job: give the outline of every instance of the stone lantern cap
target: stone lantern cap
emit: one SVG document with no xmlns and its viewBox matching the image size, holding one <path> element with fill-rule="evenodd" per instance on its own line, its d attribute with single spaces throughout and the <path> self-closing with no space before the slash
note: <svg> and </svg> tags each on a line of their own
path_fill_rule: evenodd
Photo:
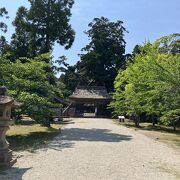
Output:
<svg viewBox="0 0 180 180">
<path fill-rule="evenodd" d="M 14 100 L 10 97 L 6 96 L 0 96 L 0 105 L 12 103 L 13 101 Z"/>
<path fill-rule="evenodd" d="M 0 105 L 12 103 L 14 101 L 11 97 L 7 96 L 6 95 L 6 91 L 7 91 L 6 87 L 2 86 L 1 88 L 0 86 Z"/>
</svg>

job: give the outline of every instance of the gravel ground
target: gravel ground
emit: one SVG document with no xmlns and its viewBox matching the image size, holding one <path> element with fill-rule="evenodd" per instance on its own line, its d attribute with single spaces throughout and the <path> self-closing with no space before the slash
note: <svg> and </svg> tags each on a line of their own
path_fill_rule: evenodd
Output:
<svg viewBox="0 0 180 180">
<path fill-rule="evenodd" d="M 157 141 L 153 140 L 134 130 L 114 124 L 111 120 L 107 119 L 73 119 L 73 122 L 65 127 L 60 135 L 55 138 L 46 148 L 39 150 L 35 153 L 22 152 L 18 154 L 22 156 L 18 161 L 13 168 L 8 171 L 6 176 L 0 176 L 0 179 L 4 180 L 8 179 L 17 180 L 21 179 L 26 180 L 171 180 L 180 179 L 180 153 Z"/>
</svg>

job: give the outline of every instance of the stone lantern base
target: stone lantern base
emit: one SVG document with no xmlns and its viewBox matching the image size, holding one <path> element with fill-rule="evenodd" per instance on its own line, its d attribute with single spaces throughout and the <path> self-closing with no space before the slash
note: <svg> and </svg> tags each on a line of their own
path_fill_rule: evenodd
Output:
<svg viewBox="0 0 180 180">
<path fill-rule="evenodd" d="M 9 128 L 9 125 L 11 125 L 15 122 L 12 120 L 1 120 L 0 123 L 0 169 L 6 170 L 7 169 L 14 165 L 14 162 L 15 164 L 17 160 L 13 158 L 12 152 L 13 151 L 9 149 L 9 144 L 6 139 L 6 132 Z"/>
<path fill-rule="evenodd" d="M 6 139 L 6 133 L 9 128 L 10 125 L 14 124 L 14 122 L 15 121 L 11 120 L 11 110 L 14 103 L 14 100 L 10 97 L 6 95 L 6 91 L 7 91 L 6 87 L 2 86 L 1 88 L 0 86 L 0 169 L 7 169 L 11 167 L 16 161 L 16 159 L 13 159 L 12 152 L 9 148 L 9 144 Z"/>
<path fill-rule="evenodd" d="M 18 161 L 15 159 L 13 159 L 12 152 L 13 151 L 8 149 L 6 150 L 0 150 L 0 169 L 4 169 L 2 170 L 8 169 L 16 163 Z"/>
</svg>

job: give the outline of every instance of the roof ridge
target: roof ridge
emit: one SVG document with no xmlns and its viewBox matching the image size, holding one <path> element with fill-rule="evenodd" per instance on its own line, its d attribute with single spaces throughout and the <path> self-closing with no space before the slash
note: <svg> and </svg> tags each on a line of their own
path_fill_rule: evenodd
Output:
<svg viewBox="0 0 180 180">
<path fill-rule="evenodd" d="M 70 96 L 69 97 L 69 98 L 73 98 L 88 99 L 111 99 L 111 97 L 108 93 L 105 87 L 103 86 L 78 86 L 75 90 L 73 94 Z"/>
</svg>

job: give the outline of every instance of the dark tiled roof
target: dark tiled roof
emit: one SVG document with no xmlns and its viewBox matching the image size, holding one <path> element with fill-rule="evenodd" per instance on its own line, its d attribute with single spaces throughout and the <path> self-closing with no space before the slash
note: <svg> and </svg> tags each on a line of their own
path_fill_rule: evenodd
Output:
<svg viewBox="0 0 180 180">
<path fill-rule="evenodd" d="M 78 99 L 111 99 L 111 97 L 107 92 L 106 88 L 102 86 L 78 86 L 75 91 L 71 96 L 68 97 L 71 99 L 75 98 Z"/>
</svg>

